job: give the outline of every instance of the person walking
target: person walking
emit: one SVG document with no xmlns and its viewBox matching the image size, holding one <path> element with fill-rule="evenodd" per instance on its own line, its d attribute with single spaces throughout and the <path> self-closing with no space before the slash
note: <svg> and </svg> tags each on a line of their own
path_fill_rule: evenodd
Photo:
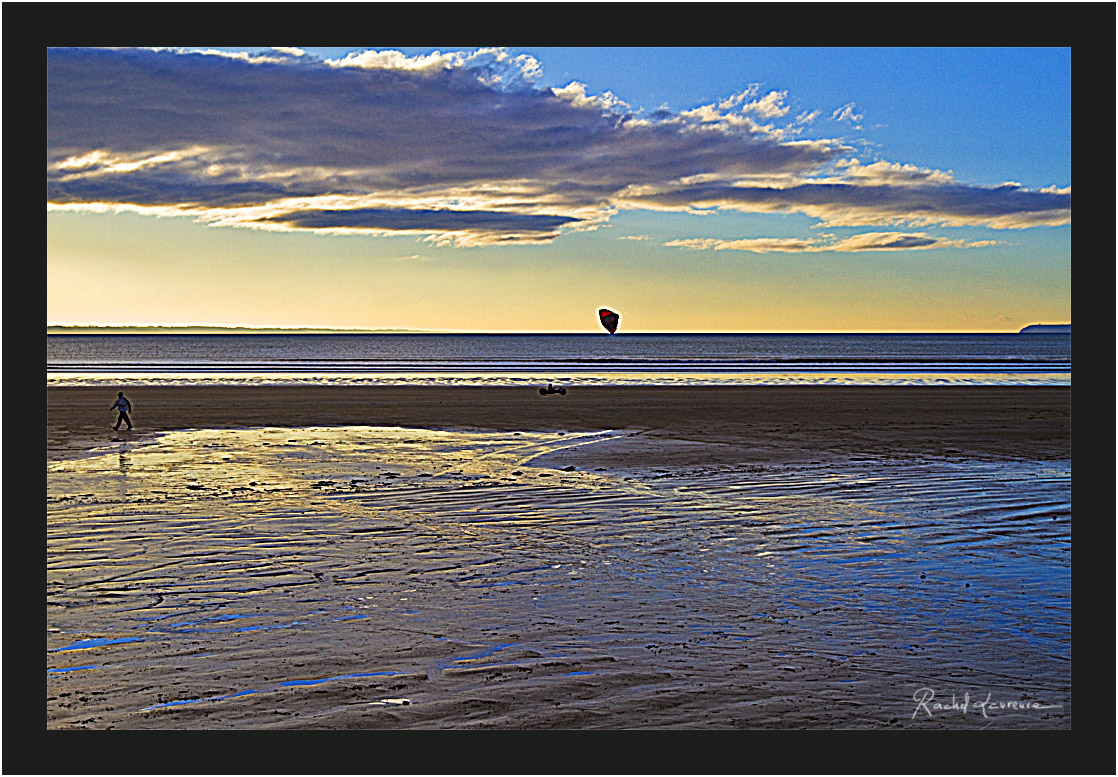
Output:
<svg viewBox="0 0 1118 777">
<path fill-rule="evenodd" d="M 118 409 L 119 413 L 114 430 L 119 430 L 122 420 L 126 423 L 129 430 L 133 429 L 133 425 L 128 415 L 131 410 L 130 402 L 125 398 L 123 392 L 118 392 L 118 398 L 109 409 Z"/>
</svg>

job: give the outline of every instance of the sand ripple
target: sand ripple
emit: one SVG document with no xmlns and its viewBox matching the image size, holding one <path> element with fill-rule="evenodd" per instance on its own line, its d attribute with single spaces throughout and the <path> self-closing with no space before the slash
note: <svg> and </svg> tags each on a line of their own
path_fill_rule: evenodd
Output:
<svg viewBox="0 0 1118 777">
<path fill-rule="evenodd" d="M 123 443 L 86 459 L 48 464 L 48 727 L 190 728 L 747 727 L 1070 727 L 1070 462 L 869 459 L 798 466 L 627 471 L 605 458 L 595 467 L 565 465 L 562 454 L 625 434 L 483 433 L 348 427 L 173 432 L 144 445 Z M 945 707 L 953 695 L 971 702 L 966 711 Z"/>
</svg>

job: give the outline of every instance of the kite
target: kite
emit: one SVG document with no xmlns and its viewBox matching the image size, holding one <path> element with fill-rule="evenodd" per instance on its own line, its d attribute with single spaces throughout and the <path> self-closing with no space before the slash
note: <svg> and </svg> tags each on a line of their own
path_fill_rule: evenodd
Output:
<svg viewBox="0 0 1118 777">
<path fill-rule="evenodd" d="M 616 332 L 620 318 L 619 314 L 606 308 L 601 308 L 598 312 L 602 326 L 612 334 Z"/>
</svg>

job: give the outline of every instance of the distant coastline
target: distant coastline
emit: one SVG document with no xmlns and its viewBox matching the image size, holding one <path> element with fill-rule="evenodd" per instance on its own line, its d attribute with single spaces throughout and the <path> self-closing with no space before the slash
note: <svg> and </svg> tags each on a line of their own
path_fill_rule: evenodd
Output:
<svg viewBox="0 0 1118 777">
<path fill-rule="evenodd" d="M 1029 325 L 1019 330 L 1019 334 L 1071 334 L 1071 323 L 1066 324 L 1037 324 Z"/>
<path fill-rule="evenodd" d="M 47 335 L 70 334 L 425 334 L 442 333 L 435 330 L 394 329 L 344 329 L 322 328 L 280 327 L 232 327 L 210 326 L 124 326 L 69 325 L 65 326 L 47 326 Z"/>
</svg>

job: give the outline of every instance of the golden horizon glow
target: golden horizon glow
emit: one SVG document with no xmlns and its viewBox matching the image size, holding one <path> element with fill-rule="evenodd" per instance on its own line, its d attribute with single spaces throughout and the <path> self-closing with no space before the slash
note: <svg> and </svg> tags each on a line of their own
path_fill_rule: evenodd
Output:
<svg viewBox="0 0 1118 777">
<path fill-rule="evenodd" d="M 284 326 L 196 324 L 185 325 L 135 324 L 63 324 L 53 323 L 47 325 L 47 329 L 92 330 L 176 330 L 186 333 L 190 330 L 207 331 L 226 331 L 250 333 L 264 332 L 273 333 L 343 333 L 366 334 L 392 333 L 409 334 L 503 334 L 524 335 L 547 334 L 589 334 L 611 336 L 600 328 L 540 330 L 451 329 L 428 330 L 399 327 L 384 327 L 373 329 L 306 326 L 302 327 Z M 748 335 L 875 334 L 1015 334 L 1027 326 L 1072 326 L 1069 322 L 1037 322 L 1014 329 L 921 329 L 904 330 L 882 329 L 724 330 L 679 329 L 675 330 L 620 330 L 612 336 L 655 334 L 737 334 Z"/>
</svg>

